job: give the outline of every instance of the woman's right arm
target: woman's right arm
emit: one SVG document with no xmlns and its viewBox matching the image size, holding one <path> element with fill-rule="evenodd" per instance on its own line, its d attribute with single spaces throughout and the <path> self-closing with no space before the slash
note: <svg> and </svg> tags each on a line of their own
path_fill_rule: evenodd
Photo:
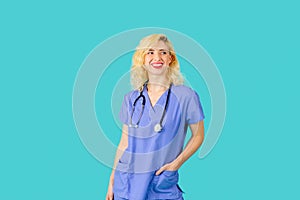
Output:
<svg viewBox="0 0 300 200">
<path fill-rule="evenodd" d="M 115 169 L 119 160 L 123 154 L 128 145 L 128 126 L 124 124 L 122 128 L 122 134 L 118 147 L 115 158 L 114 163 L 114 164 L 110 178 L 109 182 L 108 189 L 106 197 L 106 200 L 113 200 L 113 189 L 114 177 Z"/>
</svg>

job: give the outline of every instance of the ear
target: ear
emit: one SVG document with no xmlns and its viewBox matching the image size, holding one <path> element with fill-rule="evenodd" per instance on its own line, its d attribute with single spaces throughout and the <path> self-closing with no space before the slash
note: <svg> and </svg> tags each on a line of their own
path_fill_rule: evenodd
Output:
<svg viewBox="0 0 300 200">
<path fill-rule="evenodd" d="M 174 56 L 172 55 L 170 55 L 170 62 L 168 64 L 170 65 L 174 60 Z"/>
</svg>

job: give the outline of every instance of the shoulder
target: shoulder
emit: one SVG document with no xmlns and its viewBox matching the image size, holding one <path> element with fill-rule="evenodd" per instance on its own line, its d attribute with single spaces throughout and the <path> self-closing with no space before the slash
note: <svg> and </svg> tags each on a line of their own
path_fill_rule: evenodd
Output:
<svg viewBox="0 0 300 200">
<path fill-rule="evenodd" d="M 177 97 L 181 97 L 190 98 L 196 95 L 197 93 L 191 88 L 187 86 L 183 85 L 174 85 L 173 84 L 172 89 L 174 93 Z"/>
<path fill-rule="evenodd" d="M 137 90 L 131 90 L 131 91 L 125 94 L 124 96 L 124 100 L 129 101 L 134 98 L 138 97 L 139 93 L 139 91 Z"/>
</svg>

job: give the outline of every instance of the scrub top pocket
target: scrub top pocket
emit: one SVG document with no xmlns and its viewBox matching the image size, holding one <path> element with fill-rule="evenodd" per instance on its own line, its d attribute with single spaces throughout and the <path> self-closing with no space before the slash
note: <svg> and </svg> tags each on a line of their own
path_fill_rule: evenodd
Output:
<svg viewBox="0 0 300 200">
<path fill-rule="evenodd" d="M 164 171 L 159 175 L 154 177 L 152 181 L 151 187 L 149 192 L 148 199 L 177 199 L 181 197 L 182 197 L 182 192 L 179 188 L 177 184 L 178 184 L 178 171 Z"/>
</svg>

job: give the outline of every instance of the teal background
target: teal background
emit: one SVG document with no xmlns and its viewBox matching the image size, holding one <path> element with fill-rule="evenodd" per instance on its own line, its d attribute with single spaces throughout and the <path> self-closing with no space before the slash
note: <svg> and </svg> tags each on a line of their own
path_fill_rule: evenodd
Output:
<svg viewBox="0 0 300 200">
<path fill-rule="evenodd" d="M 169 1 L 111 1 L 107 2 L 95 1 L 9 1 L 0 3 L 0 51 L 0 89 L 1 93 L 0 120 L 0 199 L 89 199 L 104 199 L 111 170 L 92 157 L 82 144 L 77 134 L 72 115 L 72 91 L 77 71 L 85 58 L 94 47 L 109 37 L 129 29 L 153 26 L 173 29 L 186 34 L 194 39 L 204 47 L 216 63 L 223 78 L 227 95 L 227 116 L 223 132 L 217 144 L 209 156 L 200 161 L 195 154 L 181 169 L 180 184 L 185 192 L 185 200 L 210 199 L 300 199 L 299 188 L 300 183 L 299 140 L 299 66 L 299 6 L 296 1 L 230 1 L 186 1 L 177 3 Z M 114 142 L 118 140 L 118 133 L 111 137 Z"/>
</svg>

